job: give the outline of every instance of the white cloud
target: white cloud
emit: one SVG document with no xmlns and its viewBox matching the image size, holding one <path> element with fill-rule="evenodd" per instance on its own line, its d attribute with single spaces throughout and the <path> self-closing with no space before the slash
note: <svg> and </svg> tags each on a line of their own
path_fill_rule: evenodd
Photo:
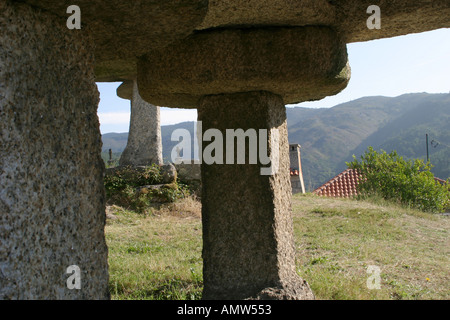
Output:
<svg viewBox="0 0 450 320">
<path fill-rule="evenodd" d="M 130 118 L 130 112 L 107 112 L 103 113 L 98 113 L 99 120 L 101 125 L 120 124 L 129 124 Z"/>
<path fill-rule="evenodd" d="M 166 108 L 162 108 L 160 109 L 161 117 L 161 125 L 171 125 L 183 122 L 192 121 L 197 121 L 197 110 L 195 109 L 176 109 Z"/>
</svg>

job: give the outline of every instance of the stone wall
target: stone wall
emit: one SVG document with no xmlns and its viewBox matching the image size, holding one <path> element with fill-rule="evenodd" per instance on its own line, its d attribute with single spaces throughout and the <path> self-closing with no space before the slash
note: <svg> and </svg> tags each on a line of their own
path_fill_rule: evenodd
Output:
<svg viewBox="0 0 450 320">
<path fill-rule="evenodd" d="M 192 163 L 183 163 L 175 165 L 179 179 L 184 183 L 188 184 L 193 192 L 198 196 L 201 196 L 201 164 L 195 163 L 193 160 Z"/>
<path fill-rule="evenodd" d="M 7 1 L 0 4 L 0 188 L 0 299 L 104 299 L 109 297 L 108 280 L 107 249 L 104 236 L 105 215 L 103 179 L 104 167 L 101 157 L 101 139 L 97 114 L 99 94 L 95 83 L 93 45 L 87 29 L 72 31 L 66 28 L 67 21 L 20 3 Z M 81 272 L 81 289 L 68 289 L 66 281 L 72 275 L 65 272 L 70 265 L 77 265 Z"/>
</svg>

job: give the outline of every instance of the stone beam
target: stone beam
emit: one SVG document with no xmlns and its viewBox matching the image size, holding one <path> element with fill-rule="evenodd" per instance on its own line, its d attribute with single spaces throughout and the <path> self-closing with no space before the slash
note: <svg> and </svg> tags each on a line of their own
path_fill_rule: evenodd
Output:
<svg viewBox="0 0 450 320">
<path fill-rule="evenodd" d="M 96 69 L 96 82 L 132 80 L 136 73 L 136 67 L 137 57 L 150 50 L 162 48 L 176 40 L 184 38 L 193 32 L 196 26 L 201 23 L 207 11 L 208 5 L 208 0 L 155 0 L 135 1 L 113 0 L 79 0 L 75 2 L 71 0 L 20 0 L 35 7 L 42 8 L 65 19 L 68 19 L 67 8 L 75 4 L 81 9 L 81 22 L 83 27 L 88 27 L 92 30 L 92 34 L 95 45 Z M 64 19 L 61 24 L 65 25 Z"/>
<path fill-rule="evenodd" d="M 288 27 L 327 26 L 334 29 L 346 43 L 391 37 L 443 28 L 450 28 L 450 2 L 446 0 L 398 0 L 394 1 L 384 0 L 297 0 L 293 1 L 279 0 L 157 0 L 135 1 L 111 0 L 79 0 L 75 3 L 80 7 L 82 15 L 82 25 L 91 28 L 95 43 L 96 69 L 97 81 L 121 81 L 135 77 L 137 59 L 142 55 L 153 50 L 158 50 L 174 42 L 187 37 L 198 31 L 223 29 Z M 67 19 L 66 8 L 74 3 L 69 0 L 15 0 L 43 9 L 61 17 Z M 369 30 L 365 24 L 368 17 L 367 8 L 372 5 L 378 5 L 381 10 L 382 26 L 380 30 Z"/>
<path fill-rule="evenodd" d="M 331 25 L 342 33 L 345 40 L 348 43 L 368 41 L 376 39 L 387 38 L 409 34 L 434 30 L 440 28 L 450 28 L 450 1 L 446 0 L 419 0 L 415 1 L 405 0 L 392 1 L 386 0 L 336 0 L 331 2 L 337 9 L 335 22 Z M 381 29 L 371 29 L 367 28 L 366 21 L 370 15 L 367 12 L 367 8 L 372 5 L 379 5 L 381 12 Z"/>
<path fill-rule="evenodd" d="M 127 165 L 136 166 L 145 166 L 153 164 L 163 165 L 162 152 L 162 146 L 160 120 L 160 108 L 144 101 L 140 96 L 136 80 L 126 82 L 119 87 L 117 91 L 118 96 L 131 101 L 131 113 L 129 134 L 126 148 L 122 154 L 119 162 L 121 166 Z"/>
<path fill-rule="evenodd" d="M 216 28 L 232 28 L 250 26 L 266 27 L 287 26 L 295 27 L 304 26 L 315 26 L 320 25 L 329 26 L 336 30 L 347 43 L 371 40 L 433 30 L 439 28 L 450 27 L 450 2 L 446 0 L 420 0 L 416 1 L 404 0 L 389 1 L 389 0 L 299 0 L 294 1 L 278 0 L 209 0 L 209 6 L 207 14 L 202 23 L 198 26 L 196 30 L 204 30 Z M 373 4 L 381 8 L 382 27 L 380 30 L 368 29 L 365 23 L 369 16 L 366 9 Z"/>
<path fill-rule="evenodd" d="M 0 138 L 0 299 L 109 299 L 107 252 L 104 234 L 105 216 L 105 201 L 103 181 L 104 167 L 101 157 L 101 138 L 97 113 L 99 98 L 94 72 L 94 43 L 88 29 L 83 32 L 70 32 L 65 26 L 65 21 L 53 15 L 23 4 L 0 1 Z M 70 286 L 66 282 L 79 274 L 80 290 Z M 78 266 L 78 271 L 68 267 Z"/>
</svg>

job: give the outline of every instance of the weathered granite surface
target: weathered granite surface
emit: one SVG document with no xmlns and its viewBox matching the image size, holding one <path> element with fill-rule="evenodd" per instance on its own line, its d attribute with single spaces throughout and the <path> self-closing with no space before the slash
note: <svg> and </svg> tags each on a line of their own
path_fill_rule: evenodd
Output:
<svg viewBox="0 0 450 320">
<path fill-rule="evenodd" d="M 94 44 L 89 32 L 68 32 L 64 20 L 22 4 L 1 1 L 0 10 L 0 192 L 0 299 L 109 299 L 107 249 L 104 236 L 105 214 L 103 178 L 104 166 L 100 156 L 101 142 L 97 112 L 99 95 L 94 79 Z M 81 273 L 81 289 L 68 290 L 66 282 L 71 274 L 65 274 L 70 265 L 78 265 Z"/>
<path fill-rule="evenodd" d="M 282 26 L 330 26 L 339 32 L 347 43 L 371 40 L 402 35 L 410 33 L 421 32 L 450 26 L 450 2 L 446 0 L 421 0 L 417 1 L 403 0 L 390 1 L 386 0 L 297 0 L 293 1 L 279 0 L 209 0 L 209 7 L 205 18 L 197 29 L 202 30 L 216 28 L 231 28 L 249 26 Z M 382 28 L 378 30 L 369 30 L 366 26 L 366 21 L 369 16 L 366 12 L 370 5 L 379 5 L 382 15 Z"/>
<path fill-rule="evenodd" d="M 179 41 L 161 50 L 149 53 L 140 60 L 138 66 L 138 81 L 140 93 L 144 100 L 170 107 L 197 107 L 201 97 L 206 95 L 264 90 L 280 95 L 286 104 L 320 99 L 326 96 L 336 94 L 346 87 L 350 77 L 350 71 L 348 66 L 346 45 L 332 29 L 325 27 L 302 27 L 298 28 L 265 28 L 218 30 L 200 32 L 184 40 Z"/>
<path fill-rule="evenodd" d="M 208 0 L 135 0 L 131 1 L 115 0 L 79 0 L 75 1 L 69 0 L 18 0 L 36 7 L 41 8 L 63 18 L 60 23 L 64 26 L 69 15 L 65 12 L 70 5 L 80 6 L 82 27 L 88 27 L 92 30 L 92 34 L 95 44 L 95 54 L 96 60 L 95 69 L 97 81 L 120 81 L 126 79 L 132 80 L 136 73 L 136 67 L 137 57 L 152 49 L 161 48 L 176 40 L 183 38 L 192 33 L 197 25 L 201 23 L 207 11 L 208 5 Z"/>
<path fill-rule="evenodd" d="M 79 0 L 75 2 L 82 9 L 82 24 L 92 29 L 96 47 L 96 75 L 98 81 L 120 81 L 133 78 L 136 74 L 137 57 L 151 50 L 160 49 L 177 40 L 186 38 L 197 30 L 248 28 L 326 26 L 335 29 L 346 43 L 390 37 L 442 28 L 450 26 L 450 2 L 446 0 L 421 0 L 417 1 L 405 0 L 388 1 L 382 0 L 299 0 L 292 1 L 278 0 L 163 0 L 130 1 L 116 0 Z M 66 7 L 75 3 L 69 0 L 16 0 L 41 8 L 67 19 Z M 369 15 L 365 12 L 370 5 L 379 5 L 382 11 L 382 28 L 378 30 L 370 30 L 365 26 Z"/>
<path fill-rule="evenodd" d="M 126 148 L 122 154 L 119 162 L 121 166 L 131 165 L 132 166 L 144 166 L 154 164 L 163 165 L 162 152 L 161 128 L 160 107 L 145 102 L 140 96 L 136 80 L 134 79 L 131 94 L 131 114 L 129 134 Z M 128 98 L 129 94 L 128 91 L 126 96 L 122 96 Z"/>
<path fill-rule="evenodd" d="M 234 165 L 228 164 L 214 164 L 208 165 L 203 162 L 201 167 L 202 185 L 203 257 L 204 299 L 313 299 L 314 297 L 308 285 L 295 272 L 295 255 L 291 201 L 291 188 L 289 172 L 289 149 L 285 106 L 280 96 L 271 93 L 259 91 L 255 92 L 206 96 L 202 99 L 198 110 L 199 120 L 203 120 L 203 132 L 210 128 L 219 129 L 225 138 L 227 129 L 259 130 L 266 129 L 270 132 L 267 142 L 269 154 L 279 151 L 279 165 L 276 175 L 261 175 L 262 164 L 259 159 L 257 164 Z M 279 130 L 279 143 L 272 144 L 272 130 Z M 204 149 L 210 143 L 204 143 Z"/>
</svg>

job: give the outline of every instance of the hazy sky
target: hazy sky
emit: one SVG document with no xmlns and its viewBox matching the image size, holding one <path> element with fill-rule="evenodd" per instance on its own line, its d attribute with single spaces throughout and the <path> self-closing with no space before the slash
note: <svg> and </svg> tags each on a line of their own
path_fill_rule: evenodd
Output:
<svg viewBox="0 0 450 320">
<path fill-rule="evenodd" d="M 330 107 L 366 96 L 375 96 L 380 95 L 393 97 L 408 93 L 424 92 L 433 93 L 450 93 L 450 29 L 440 29 L 434 31 L 392 38 L 348 44 L 349 61 L 352 69 L 352 76 L 348 87 L 339 94 L 316 102 L 307 102 L 296 105 L 289 105 L 288 107 L 296 106 L 317 108 Z M 116 90 L 120 83 L 98 83 L 101 99 L 98 111 L 102 133 L 115 132 L 128 132 L 129 128 L 130 108 L 130 102 L 117 97 Z M 196 110 L 190 110 L 161 108 L 161 124 L 165 125 L 178 123 L 186 121 L 196 121 L 197 117 Z"/>
</svg>

